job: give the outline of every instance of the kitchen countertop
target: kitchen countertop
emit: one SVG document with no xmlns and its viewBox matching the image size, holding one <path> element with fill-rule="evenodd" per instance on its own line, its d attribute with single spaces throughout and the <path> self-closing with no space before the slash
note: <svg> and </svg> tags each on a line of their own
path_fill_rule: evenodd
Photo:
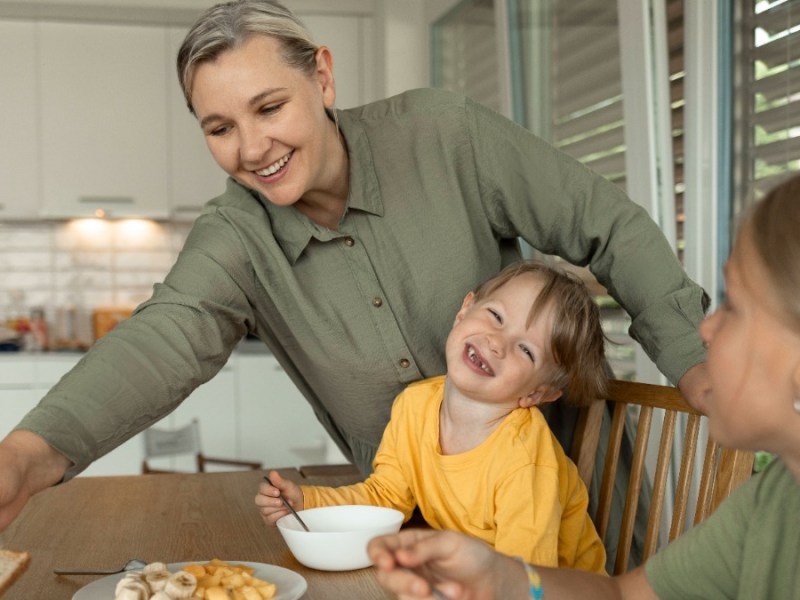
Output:
<svg viewBox="0 0 800 600">
<path fill-rule="evenodd" d="M 52 359 L 78 357 L 82 356 L 86 352 L 79 350 L 68 350 L 41 351 L 0 351 L 0 361 L 11 360 L 29 360 L 32 358 L 48 360 Z M 234 350 L 234 353 L 245 354 L 255 354 L 272 355 L 270 350 L 262 341 L 255 339 L 246 338 L 241 340 Z"/>
</svg>

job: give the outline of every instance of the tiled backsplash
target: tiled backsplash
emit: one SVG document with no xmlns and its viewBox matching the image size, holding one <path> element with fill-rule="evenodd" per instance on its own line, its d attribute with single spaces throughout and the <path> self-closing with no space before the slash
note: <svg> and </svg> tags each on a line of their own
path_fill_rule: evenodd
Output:
<svg viewBox="0 0 800 600">
<path fill-rule="evenodd" d="M 0 222 L 0 322 L 15 315 L 10 314 L 21 290 L 25 308 L 43 307 L 49 321 L 59 306 L 77 305 L 91 309 L 98 306 L 133 306 L 148 298 L 155 282 L 162 281 L 176 257 L 192 225 L 184 223 L 165 223 L 142 220 L 111 221 L 87 219 L 64 222 Z"/>
</svg>

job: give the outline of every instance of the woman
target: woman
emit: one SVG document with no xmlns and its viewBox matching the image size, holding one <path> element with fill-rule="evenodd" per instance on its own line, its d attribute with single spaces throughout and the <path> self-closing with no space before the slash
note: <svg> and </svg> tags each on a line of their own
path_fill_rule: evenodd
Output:
<svg viewBox="0 0 800 600">
<path fill-rule="evenodd" d="M 665 239 L 646 214 L 615 187 L 513 123 L 463 97 L 435 90 L 418 90 L 356 109 L 336 111 L 331 52 L 313 41 L 290 11 L 270 0 L 241 0 L 210 8 L 188 33 L 177 58 L 179 75 L 190 110 L 195 114 L 215 160 L 230 176 L 225 194 L 211 201 L 198 218 L 173 269 L 134 315 L 100 340 L 72 372 L 59 383 L 0 446 L 0 530 L 11 520 L 30 494 L 78 473 L 93 461 L 174 409 L 195 387 L 214 376 L 245 333 L 260 338 L 272 350 L 346 456 L 367 474 L 395 397 L 408 383 L 445 372 L 443 346 L 454 314 L 471 285 L 521 257 L 518 236 L 545 253 L 559 254 L 575 264 L 587 264 L 633 316 L 632 332 L 663 371 L 693 401 L 706 385 L 702 364 L 705 354 L 694 327 L 704 315 L 705 293 L 684 274 Z"/>
<path fill-rule="evenodd" d="M 527 567 L 518 561 L 495 553 L 483 544 L 459 534 L 409 530 L 371 542 L 369 551 L 379 568 L 381 581 L 394 591 L 417 598 L 430 596 L 432 584 L 449 599 L 600 598 L 662 599 L 707 598 L 742 598 L 797 599 L 800 588 L 800 556 L 796 547 L 800 532 L 800 314 L 800 176 L 794 176 L 759 202 L 742 227 L 725 270 L 728 297 L 723 305 L 701 324 L 700 331 L 707 348 L 711 391 L 707 404 L 710 433 L 723 446 L 773 452 L 778 458 L 725 501 L 711 517 L 632 572 L 610 579 L 572 571 Z"/>
</svg>

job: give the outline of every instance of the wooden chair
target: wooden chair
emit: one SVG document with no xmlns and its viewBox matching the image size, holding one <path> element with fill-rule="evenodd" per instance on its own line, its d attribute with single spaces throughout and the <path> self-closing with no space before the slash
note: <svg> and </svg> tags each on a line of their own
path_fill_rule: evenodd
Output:
<svg viewBox="0 0 800 600">
<path fill-rule="evenodd" d="M 688 405 L 677 388 L 616 380 L 611 382 L 607 397 L 580 409 L 571 455 L 585 484 L 591 489 L 593 479 L 599 482 L 599 492 L 594 522 L 607 548 L 611 545 L 607 539 L 611 500 L 628 406 L 640 406 L 629 481 L 617 541 L 613 575 L 628 571 L 636 515 L 645 469 L 645 460 L 654 408 L 665 410 L 655 470 L 652 480 L 652 491 L 641 563 L 657 551 L 669 467 L 673 453 L 673 441 L 678 413 L 686 413 L 688 418 L 675 495 L 674 508 L 669 533 L 670 542 L 685 529 L 692 475 L 700 430 L 701 414 Z M 735 489 L 752 475 L 754 453 L 720 448 L 713 440 L 708 439 L 700 481 L 693 524 L 701 522 Z M 602 476 L 593 478 L 602 421 L 609 418 L 611 423 Z"/>
<path fill-rule="evenodd" d="M 243 469 L 262 469 L 261 462 L 209 457 L 202 453 L 199 422 L 196 418 L 183 427 L 170 430 L 155 427 L 151 427 L 144 431 L 144 458 L 142 464 L 142 473 L 146 474 L 157 473 L 173 473 L 178 471 L 153 467 L 149 461 L 153 459 L 186 455 L 192 456 L 196 465 L 197 472 L 205 472 L 207 464 L 221 465 Z"/>
</svg>

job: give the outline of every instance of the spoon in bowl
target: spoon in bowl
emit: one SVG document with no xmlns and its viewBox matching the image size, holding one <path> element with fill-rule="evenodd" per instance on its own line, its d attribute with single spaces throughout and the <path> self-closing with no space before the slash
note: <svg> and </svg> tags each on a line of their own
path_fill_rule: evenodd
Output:
<svg viewBox="0 0 800 600">
<path fill-rule="evenodd" d="M 297 520 L 306 532 L 310 532 L 309 528 L 308 528 L 299 515 L 283 495 L 279 491 L 279 497 L 285 506 L 293 515 Z M 276 487 L 265 474 L 263 477 L 266 482 L 270 485 Z"/>
</svg>

